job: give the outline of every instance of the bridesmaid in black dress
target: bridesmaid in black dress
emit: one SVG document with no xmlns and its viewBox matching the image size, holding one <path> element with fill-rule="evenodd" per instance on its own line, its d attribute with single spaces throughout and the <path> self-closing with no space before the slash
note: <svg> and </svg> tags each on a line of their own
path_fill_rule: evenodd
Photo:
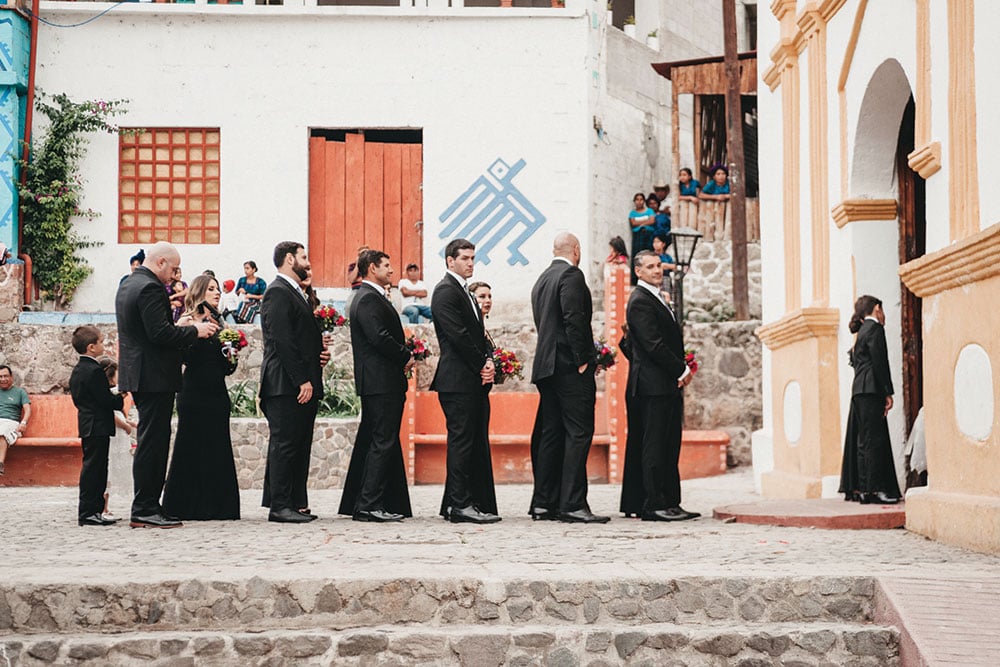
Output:
<svg viewBox="0 0 1000 667">
<path fill-rule="evenodd" d="M 237 367 L 223 354 L 222 345 L 216 334 L 206 339 L 199 339 L 183 353 L 185 366 L 182 388 L 177 398 L 178 424 L 173 453 L 164 492 L 163 507 L 165 513 L 183 520 L 234 520 L 240 518 L 240 497 L 230 435 L 230 401 L 225 380 Z M 177 325 L 214 318 L 224 327 L 217 310 L 221 294 L 218 282 L 212 276 L 200 275 L 191 282 L 185 302 L 185 312 Z"/>
<path fill-rule="evenodd" d="M 893 392 L 884 327 L 885 318 L 881 300 L 866 294 L 856 301 L 854 314 L 849 324 L 850 331 L 857 334 L 855 343 L 849 354 L 855 374 L 844 448 L 840 490 L 848 501 L 857 501 L 863 504 L 896 504 L 901 500 L 886 417 L 893 404 Z"/>
</svg>

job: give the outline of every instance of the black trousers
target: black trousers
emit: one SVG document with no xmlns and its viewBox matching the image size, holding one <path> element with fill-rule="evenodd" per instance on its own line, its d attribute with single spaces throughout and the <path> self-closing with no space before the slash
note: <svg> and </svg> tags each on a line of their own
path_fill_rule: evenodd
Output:
<svg viewBox="0 0 1000 667">
<path fill-rule="evenodd" d="M 80 475 L 79 492 L 78 517 L 82 519 L 91 515 L 104 513 L 104 495 L 107 485 L 110 436 L 88 436 L 81 438 L 83 454 L 83 461 Z"/>
<path fill-rule="evenodd" d="M 643 489 L 645 497 L 643 507 L 644 513 L 680 506 L 681 490 L 678 466 L 682 435 L 683 396 L 637 396 L 632 399 L 631 407 L 637 411 L 635 423 L 643 430 L 637 439 L 640 444 Z"/>
<path fill-rule="evenodd" d="M 361 422 L 352 454 L 348 476 L 352 479 L 350 493 L 346 482 L 340 513 L 349 514 L 359 511 L 385 510 L 407 516 L 412 516 L 406 484 L 405 470 L 399 433 L 405 404 L 405 394 L 401 393 L 362 396 Z M 352 505 L 348 508 L 349 496 L 355 496 Z"/>
<path fill-rule="evenodd" d="M 441 514 L 445 515 L 448 507 L 459 508 L 474 506 L 482 512 L 498 513 L 488 436 L 490 412 L 489 394 L 485 386 L 481 391 L 465 392 L 439 392 L 438 397 L 446 419 L 447 437 L 447 471 L 445 491 L 441 506 Z"/>
<path fill-rule="evenodd" d="M 586 464 L 594 433 L 594 414 L 596 395 L 594 372 L 589 367 L 585 372 L 553 376 L 537 382 L 540 400 L 532 442 L 532 457 L 534 488 L 531 507 L 551 511 L 569 512 L 587 508 L 587 492 L 588 488 Z"/>
<path fill-rule="evenodd" d="M 262 506 L 275 510 L 286 509 L 302 509 L 308 507 L 307 483 L 309 470 L 314 424 L 318 408 L 318 399 L 314 398 L 305 404 L 299 404 L 293 395 L 262 397 L 261 406 L 269 425 L 269 440 L 262 501 Z"/>
<path fill-rule="evenodd" d="M 138 414 L 137 445 L 133 462 L 133 474 L 134 496 L 131 511 L 133 517 L 150 516 L 161 512 L 160 500 L 166 475 L 171 433 L 171 420 L 175 396 L 175 392 L 132 392 Z"/>
</svg>

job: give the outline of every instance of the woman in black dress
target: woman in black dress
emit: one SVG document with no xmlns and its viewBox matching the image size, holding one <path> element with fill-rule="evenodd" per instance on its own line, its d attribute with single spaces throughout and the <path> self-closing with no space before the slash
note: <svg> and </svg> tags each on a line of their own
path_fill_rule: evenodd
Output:
<svg viewBox="0 0 1000 667">
<path fill-rule="evenodd" d="M 855 344 L 849 352 L 850 362 L 855 371 L 843 458 L 840 491 L 845 494 L 845 500 L 869 504 L 883 503 L 890 504 L 899 502 L 901 496 L 897 479 L 886 416 L 893 405 L 893 392 L 884 326 L 885 318 L 881 300 L 865 294 L 856 301 L 854 312 L 849 324 L 850 331 L 857 334 Z"/>
<path fill-rule="evenodd" d="M 199 339 L 183 353 L 185 366 L 182 388 L 177 398 L 178 427 L 169 472 L 164 491 L 163 511 L 182 520 L 234 520 L 240 518 L 240 498 L 232 448 L 229 423 L 231 406 L 225 380 L 236 368 L 235 357 L 232 362 L 224 355 L 222 345 L 217 335 L 204 339 Z M 217 310 L 221 294 L 218 282 L 212 276 L 200 275 L 191 282 L 185 302 L 185 312 L 177 324 L 182 325 L 214 318 L 224 327 Z"/>
</svg>

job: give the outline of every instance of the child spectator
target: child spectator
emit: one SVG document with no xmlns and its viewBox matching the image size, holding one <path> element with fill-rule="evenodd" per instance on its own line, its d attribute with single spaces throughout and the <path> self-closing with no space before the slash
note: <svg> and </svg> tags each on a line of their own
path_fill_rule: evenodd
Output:
<svg viewBox="0 0 1000 667">
<path fill-rule="evenodd" d="M 230 279 L 223 281 L 223 293 L 220 298 L 219 310 L 226 322 L 232 324 L 236 324 L 236 315 L 240 307 L 240 301 L 235 291 L 235 281 Z"/>
<path fill-rule="evenodd" d="M 402 315 L 412 324 L 420 323 L 422 317 L 425 322 L 433 321 L 430 305 L 426 303 L 428 292 L 426 285 L 419 277 L 420 273 L 419 266 L 413 262 L 406 266 L 406 277 L 399 280 L 398 287 L 402 297 Z"/>
<path fill-rule="evenodd" d="M 680 189 L 679 200 L 699 204 L 698 195 L 701 184 L 693 177 L 691 169 L 687 168 L 681 168 L 678 177 Z"/>
<path fill-rule="evenodd" d="M 609 242 L 609 254 L 605 260 L 605 264 L 618 265 L 627 265 L 629 260 L 625 243 L 621 236 L 614 236 Z"/>
<path fill-rule="evenodd" d="M 651 210 L 655 211 L 654 226 L 654 234 L 663 234 L 667 236 L 669 245 L 669 238 L 671 225 L 670 214 L 662 211 L 660 198 L 655 193 L 650 193 L 647 197 L 647 205 Z"/>
<path fill-rule="evenodd" d="M 717 165 L 712 169 L 713 180 L 707 183 L 702 189 L 698 197 L 704 200 L 727 201 L 730 199 L 730 185 L 728 181 L 728 170 L 723 165 Z"/>
<path fill-rule="evenodd" d="M 103 516 L 104 494 L 107 486 L 110 438 L 115 432 L 114 411 L 123 409 L 123 397 L 112 392 L 106 375 L 97 358 L 104 353 L 103 336 L 97 328 L 91 325 L 83 325 L 74 331 L 71 341 L 80 358 L 71 374 L 70 387 L 72 398 L 78 412 L 78 431 L 82 442 L 83 458 L 79 487 L 78 526 L 104 526 L 113 524 L 117 521 Z"/>
<path fill-rule="evenodd" d="M 166 285 L 166 289 L 172 309 L 172 313 L 173 321 L 176 322 L 183 312 L 184 297 L 187 292 L 187 283 L 182 280 L 182 271 L 180 266 L 175 268 L 172 282 Z"/>
</svg>

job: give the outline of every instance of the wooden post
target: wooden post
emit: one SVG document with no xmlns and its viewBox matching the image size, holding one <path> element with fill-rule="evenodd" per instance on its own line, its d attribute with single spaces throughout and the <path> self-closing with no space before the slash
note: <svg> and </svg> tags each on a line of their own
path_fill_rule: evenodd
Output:
<svg viewBox="0 0 1000 667">
<path fill-rule="evenodd" d="M 672 217 L 677 215 L 679 211 L 679 192 L 680 190 L 678 176 L 680 167 L 680 144 L 679 99 L 677 86 L 671 79 L 671 94 L 672 116 L 671 120 L 672 128 L 672 171 L 671 182 L 673 186 L 673 194 L 672 201 L 673 205 L 671 211 Z M 676 223 L 675 226 L 681 226 Z"/>
<path fill-rule="evenodd" d="M 744 160 L 740 72 L 736 41 L 735 0 L 722 0 L 724 33 L 726 84 L 727 150 L 730 166 L 729 172 L 731 220 L 733 292 L 735 320 L 749 320 L 748 268 L 747 264 Z"/>
</svg>

